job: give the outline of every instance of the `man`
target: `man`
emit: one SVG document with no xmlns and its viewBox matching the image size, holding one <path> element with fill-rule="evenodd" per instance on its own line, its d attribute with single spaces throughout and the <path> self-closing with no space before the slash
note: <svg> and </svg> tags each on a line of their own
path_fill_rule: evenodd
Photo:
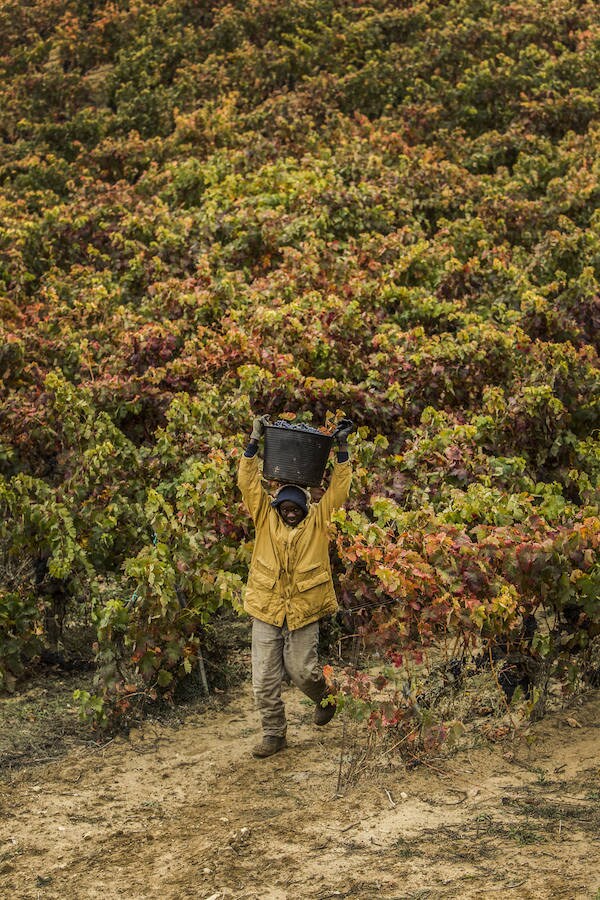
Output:
<svg viewBox="0 0 600 900">
<path fill-rule="evenodd" d="M 317 648 L 320 618 L 337 611 L 337 603 L 331 573 L 328 549 L 328 527 L 333 511 L 343 505 L 348 496 L 351 478 L 347 439 L 354 426 L 347 419 L 335 436 L 338 450 L 330 485 L 318 503 L 311 503 L 307 492 L 297 485 L 284 485 L 272 501 L 262 486 L 257 457 L 258 443 L 269 420 L 268 415 L 254 419 L 250 442 L 240 462 L 238 480 L 244 501 L 255 524 L 256 536 L 244 604 L 245 609 L 253 618 L 252 641 L 252 674 L 254 695 L 261 719 L 263 739 L 253 750 L 253 757 L 265 758 L 286 748 L 286 718 L 280 689 L 286 673 L 294 684 L 316 704 L 314 720 L 317 725 L 325 725 L 335 714 L 335 705 L 320 705 L 327 694 L 326 683 L 318 662 Z"/>
</svg>

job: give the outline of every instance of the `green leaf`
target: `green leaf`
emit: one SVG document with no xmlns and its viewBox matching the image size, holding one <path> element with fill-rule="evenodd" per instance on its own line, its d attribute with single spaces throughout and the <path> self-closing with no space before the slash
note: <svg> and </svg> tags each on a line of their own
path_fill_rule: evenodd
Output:
<svg viewBox="0 0 600 900">
<path fill-rule="evenodd" d="M 167 687 L 173 680 L 173 674 L 165 669 L 160 669 L 157 677 L 157 681 L 160 687 Z"/>
</svg>

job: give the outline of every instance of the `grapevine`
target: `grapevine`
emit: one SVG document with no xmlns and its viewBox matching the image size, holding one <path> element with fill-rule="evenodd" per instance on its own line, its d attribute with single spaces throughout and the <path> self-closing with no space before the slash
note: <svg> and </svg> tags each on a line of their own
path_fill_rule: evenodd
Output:
<svg viewBox="0 0 600 900">
<path fill-rule="evenodd" d="M 0 689 L 12 692 L 74 623 L 94 630 L 87 652 L 97 669 L 94 692 L 80 698 L 84 714 L 104 725 L 130 714 L 136 705 L 168 700 L 199 671 L 211 629 L 240 611 L 253 540 L 234 480 L 254 416 L 269 413 L 275 426 L 332 435 L 342 409 L 359 427 L 349 440 L 354 479 L 350 503 L 333 525 L 334 569 L 342 609 L 340 628 L 352 629 L 342 610 L 360 610 L 360 633 L 407 688 L 383 711 L 358 677 L 342 679 L 347 696 L 369 701 L 376 727 L 414 726 L 419 704 L 407 690 L 409 665 L 443 644 L 479 665 L 509 659 L 526 670 L 529 713 L 539 714 L 544 683 L 565 694 L 593 684 L 600 627 L 600 401 L 599 32 L 595 4 L 536 0 L 406 4 L 290 2 L 87 4 L 37 0 L 2 5 L 0 27 Z"/>
</svg>

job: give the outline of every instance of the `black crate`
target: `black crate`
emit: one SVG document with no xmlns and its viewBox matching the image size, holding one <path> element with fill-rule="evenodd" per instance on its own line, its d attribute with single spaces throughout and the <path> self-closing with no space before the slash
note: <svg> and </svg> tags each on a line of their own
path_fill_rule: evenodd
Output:
<svg viewBox="0 0 600 900">
<path fill-rule="evenodd" d="M 321 484 L 329 455 L 333 442 L 333 436 L 271 425 L 265 427 L 263 475 L 266 479 L 308 487 L 315 487 Z"/>
</svg>

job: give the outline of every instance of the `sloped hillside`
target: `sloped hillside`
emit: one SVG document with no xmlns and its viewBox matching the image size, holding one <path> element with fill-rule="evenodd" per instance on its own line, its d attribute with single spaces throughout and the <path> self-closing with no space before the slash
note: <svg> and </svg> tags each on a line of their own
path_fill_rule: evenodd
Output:
<svg viewBox="0 0 600 900">
<path fill-rule="evenodd" d="M 599 631 L 600 221 L 600 26 L 596 3 L 571 0 L 371 2 L 324 0 L 207 3 L 182 0 L 130 3 L 5 0 L 0 7 L 0 568 L 0 680 L 11 691 L 45 644 L 60 649 L 73 622 L 92 631 L 99 681 L 96 695 L 82 695 L 83 707 L 100 719 L 161 695 L 196 673 L 199 646 L 208 649 L 214 616 L 239 605 L 252 534 L 233 484 L 252 413 L 292 411 L 321 425 L 327 410 L 343 409 L 360 427 L 352 451 L 357 467 L 349 513 L 337 517 L 335 566 L 342 603 L 376 607 L 370 626 L 399 667 L 433 641 L 449 636 L 454 648 L 518 649 L 530 658 L 538 692 L 552 674 L 577 687 Z"/>
</svg>

